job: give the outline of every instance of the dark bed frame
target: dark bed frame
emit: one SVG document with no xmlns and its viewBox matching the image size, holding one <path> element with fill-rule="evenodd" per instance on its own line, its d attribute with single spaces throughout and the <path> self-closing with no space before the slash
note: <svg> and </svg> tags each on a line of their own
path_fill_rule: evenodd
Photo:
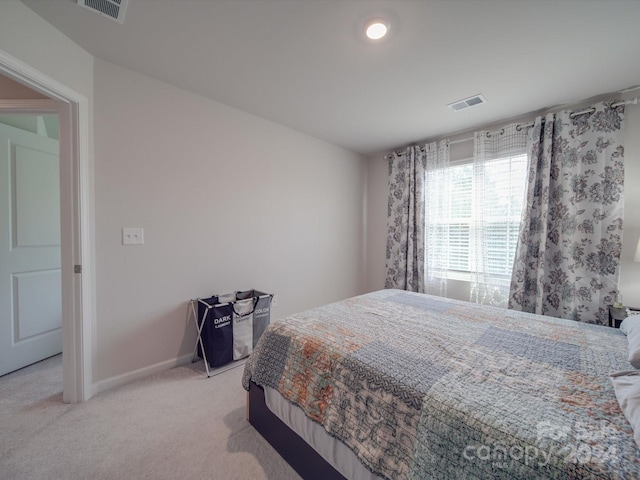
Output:
<svg viewBox="0 0 640 480">
<path fill-rule="evenodd" d="M 247 417 L 249 422 L 302 478 L 306 480 L 347 480 L 336 470 L 309 445 L 274 414 L 270 411 L 266 405 L 263 388 L 250 381 L 250 389 L 247 395 Z"/>
</svg>

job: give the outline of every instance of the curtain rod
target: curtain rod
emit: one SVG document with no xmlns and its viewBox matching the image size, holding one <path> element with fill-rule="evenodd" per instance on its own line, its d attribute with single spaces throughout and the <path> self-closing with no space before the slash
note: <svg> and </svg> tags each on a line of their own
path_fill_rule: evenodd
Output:
<svg viewBox="0 0 640 480">
<path fill-rule="evenodd" d="M 617 102 L 611 104 L 612 107 L 616 107 L 624 105 L 635 105 L 640 103 L 640 96 L 636 96 L 630 99 Z M 590 108 L 569 114 L 572 118 L 579 115 L 595 113 L 595 107 L 590 107 Z M 472 136 L 448 142 L 451 145 L 471 141 L 475 138 Z M 518 125 L 517 128 L 529 128 L 533 126 L 535 122 L 531 122 L 527 124 Z M 493 135 L 503 133 L 504 129 L 488 132 L 488 135 Z M 400 156 L 405 155 L 404 151 L 395 150 L 390 153 Z M 390 154 L 384 156 L 385 160 L 390 158 Z M 420 149 L 424 152 L 424 147 Z M 544 123 L 544 118 L 542 120 Z"/>
<path fill-rule="evenodd" d="M 623 105 L 638 104 L 639 100 L 639 96 L 636 96 L 631 99 L 617 102 L 611 104 L 611 107 L 618 107 Z M 590 114 L 594 113 L 596 109 L 593 106 L 584 110 L 579 111 L 571 113 L 570 116 L 571 118 L 582 115 L 586 114 Z M 534 125 L 534 122 L 532 122 L 523 125 L 519 125 L 520 128 L 528 128 Z M 544 117 L 542 120 L 544 121 Z"/>
</svg>

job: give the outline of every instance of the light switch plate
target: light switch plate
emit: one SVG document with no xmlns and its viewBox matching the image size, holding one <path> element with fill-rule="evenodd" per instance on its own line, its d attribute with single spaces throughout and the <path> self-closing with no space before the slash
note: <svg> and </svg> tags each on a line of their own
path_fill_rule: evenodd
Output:
<svg viewBox="0 0 640 480">
<path fill-rule="evenodd" d="M 122 245 L 140 245 L 144 244 L 144 235 L 143 228 L 135 227 L 122 227 Z"/>
</svg>

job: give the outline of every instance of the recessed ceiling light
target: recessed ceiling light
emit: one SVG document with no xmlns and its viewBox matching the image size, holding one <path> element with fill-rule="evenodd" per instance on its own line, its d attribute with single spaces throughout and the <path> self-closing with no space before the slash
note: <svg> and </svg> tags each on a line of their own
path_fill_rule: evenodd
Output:
<svg viewBox="0 0 640 480">
<path fill-rule="evenodd" d="M 389 29 L 389 25 L 385 20 L 377 18 L 370 21 L 366 23 L 365 29 L 366 35 L 369 39 L 373 40 L 377 40 L 381 39 L 387 35 Z"/>
</svg>

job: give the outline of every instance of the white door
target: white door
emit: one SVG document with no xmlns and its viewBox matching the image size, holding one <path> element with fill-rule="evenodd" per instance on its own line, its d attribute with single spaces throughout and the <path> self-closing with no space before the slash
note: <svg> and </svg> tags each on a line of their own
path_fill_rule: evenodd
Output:
<svg viewBox="0 0 640 480">
<path fill-rule="evenodd" d="M 9 126 L 0 124 L 0 376 L 62 352 L 61 303 L 60 190 L 58 141 Z"/>
</svg>

